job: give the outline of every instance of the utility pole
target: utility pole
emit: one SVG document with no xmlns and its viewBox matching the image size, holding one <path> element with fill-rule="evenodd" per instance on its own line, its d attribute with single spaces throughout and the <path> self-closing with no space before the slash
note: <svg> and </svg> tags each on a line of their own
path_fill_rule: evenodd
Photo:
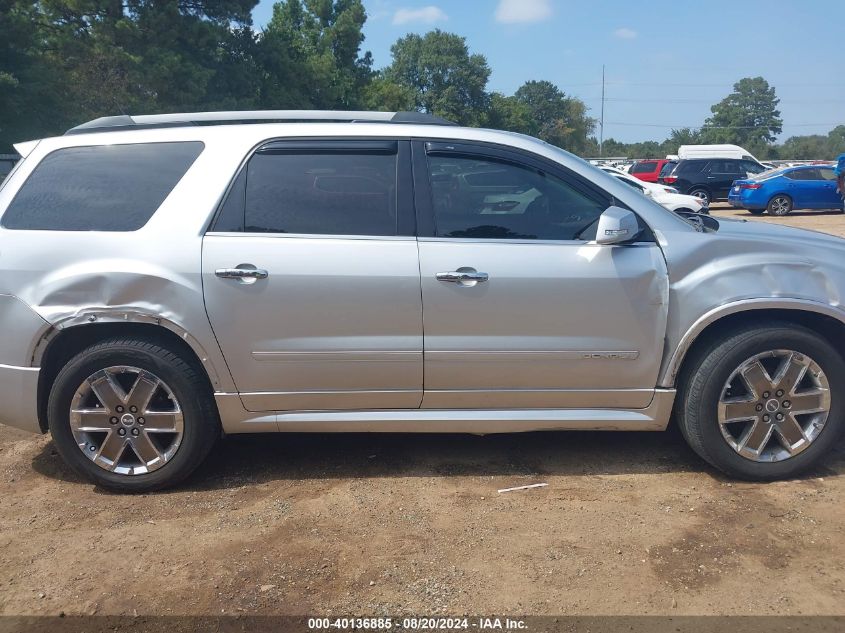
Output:
<svg viewBox="0 0 845 633">
<path fill-rule="evenodd" d="M 602 151 L 603 143 L 604 121 L 605 93 L 605 66 L 603 63 L 602 70 L 602 86 L 601 109 L 600 129 L 599 152 L 599 157 L 602 157 L 603 153 Z"/>
</svg>

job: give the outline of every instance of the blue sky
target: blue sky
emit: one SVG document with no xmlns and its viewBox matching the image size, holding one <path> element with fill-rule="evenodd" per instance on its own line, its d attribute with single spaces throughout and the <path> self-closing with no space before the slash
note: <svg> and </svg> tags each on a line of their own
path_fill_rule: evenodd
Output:
<svg viewBox="0 0 845 633">
<path fill-rule="evenodd" d="M 377 68 L 390 64 L 390 45 L 408 32 L 423 33 L 436 27 L 465 36 L 471 52 L 484 53 L 492 70 L 488 89 L 510 94 L 528 79 L 546 79 L 587 103 L 594 118 L 600 114 L 602 64 L 606 65 L 605 137 L 624 141 L 663 140 L 672 127 L 701 125 L 711 106 L 730 92 L 732 84 L 742 77 L 762 75 L 777 89 L 784 123 L 783 139 L 791 135 L 825 133 L 845 119 L 845 0 L 747 0 L 743 2 L 720 0 L 579 0 L 363 0 L 368 14 L 363 48 L 372 52 Z M 273 0 L 262 0 L 253 13 L 256 26 L 263 26 L 271 15 Z"/>
</svg>

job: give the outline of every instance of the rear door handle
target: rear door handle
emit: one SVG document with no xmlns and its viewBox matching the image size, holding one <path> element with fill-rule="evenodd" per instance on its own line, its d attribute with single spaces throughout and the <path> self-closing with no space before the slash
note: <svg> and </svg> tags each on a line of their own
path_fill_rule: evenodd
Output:
<svg viewBox="0 0 845 633">
<path fill-rule="evenodd" d="M 215 270 L 215 275 L 220 278 L 229 279 L 266 279 L 269 275 L 267 270 L 255 268 L 253 267 L 249 268 L 243 267 L 245 268 L 223 268 Z"/>
<path fill-rule="evenodd" d="M 440 281 L 465 284 L 475 282 L 487 282 L 489 277 L 488 273 L 482 272 L 478 272 L 474 270 L 459 270 L 457 271 L 441 272 L 435 274 L 436 279 Z"/>
</svg>

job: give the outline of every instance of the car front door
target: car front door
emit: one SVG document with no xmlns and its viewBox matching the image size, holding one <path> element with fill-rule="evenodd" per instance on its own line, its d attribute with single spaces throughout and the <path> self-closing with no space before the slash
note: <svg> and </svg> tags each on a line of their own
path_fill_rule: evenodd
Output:
<svg viewBox="0 0 845 633">
<path fill-rule="evenodd" d="M 600 246 L 593 243 L 598 217 L 613 200 L 591 183 L 546 160 L 497 147 L 435 142 L 414 142 L 414 179 L 417 204 L 424 318 L 425 390 L 423 408 L 643 408 L 652 400 L 663 347 L 666 320 L 667 274 L 662 254 L 645 227 L 641 241 L 623 246 Z"/>
<path fill-rule="evenodd" d="M 837 185 L 836 176 L 832 168 L 825 167 L 821 167 L 816 170 L 820 179 L 818 196 L 819 200 L 819 204 L 818 208 L 829 208 L 842 209 L 843 205 L 843 199 L 837 189 Z"/>
<path fill-rule="evenodd" d="M 207 313 L 244 405 L 249 411 L 418 408 L 422 398 L 422 313 L 408 142 L 391 140 L 268 141 L 249 158 L 232 185 L 203 246 L 203 279 Z"/>
</svg>

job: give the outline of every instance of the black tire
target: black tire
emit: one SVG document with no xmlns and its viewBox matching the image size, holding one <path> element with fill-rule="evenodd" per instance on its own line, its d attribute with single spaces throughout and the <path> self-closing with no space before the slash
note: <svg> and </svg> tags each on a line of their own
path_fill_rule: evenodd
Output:
<svg viewBox="0 0 845 633">
<path fill-rule="evenodd" d="M 817 463 L 836 443 L 845 429 L 845 362 L 827 340 L 805 327 L 789 323 L 772 322 L 734 330 L 695 354 L 679 388 L 676 404 L 676 418 L 680 429 L 691 448 L 708 463 L 732 477 L 749 480 L 766 481 L 793 477 Z M 827 376 L 830 387 L 830 409 L 827 421 L 819 434 L 804 451 L 781 461 L 761 462 L 746 458 L 731 447 L 722 434 L 718 420 L 718 405 L 726 382 L 734 371 L 745 361 L 755 355 L 777 349 L 786 349 L 805 354 L 814 360 Z"/>
<path fill-rule="evenodd" d="M 749 213 L 756 216 L 763 215 L 766 211 L 766 209 L 747 209 Z"/>
<path fill-rule="evenodd" d="M 72 469 L 82 476 L 109 490 L 125 493 L 142 493 L 173 486 L 186 478 L 204 461 L 220 434 L 219 417 L 210 387 L 195 362 L 190 362 L 178 354 L 155 342 L 132 338 L 113 338 L 88 347 L 72 358 L 58 374 L 50 392 L 48 402 L 48 425 L 58 452 Z M 76 391 L 87 378 L 100 370 L 117 366 L 133 366 L 153 373 L 166 383 L 180 404 L 184 427 L 181 442 L 172 457 L 163 465 L 147 473 L 127 475 L 107 471 L 85 456 L 74 438 L 70 423 L 71 402 Z"/>
<path fill-rule="evenodd" d="M 691 189 L 688 194 L 699 198 L 706 202 L 708 205 L 712 202 L 712 198 L 710 192 L 706 189 L 700 187 L 696 187 Z"/>
<path fill-rule="evenodd" d="M 769 215 L 781 217 L 789 214 L 793 209 L 793 200 L 787 195 L 783 194 L 779 194 L 772 197 L 769 202 L 766 209 Z"/>
</svg>

